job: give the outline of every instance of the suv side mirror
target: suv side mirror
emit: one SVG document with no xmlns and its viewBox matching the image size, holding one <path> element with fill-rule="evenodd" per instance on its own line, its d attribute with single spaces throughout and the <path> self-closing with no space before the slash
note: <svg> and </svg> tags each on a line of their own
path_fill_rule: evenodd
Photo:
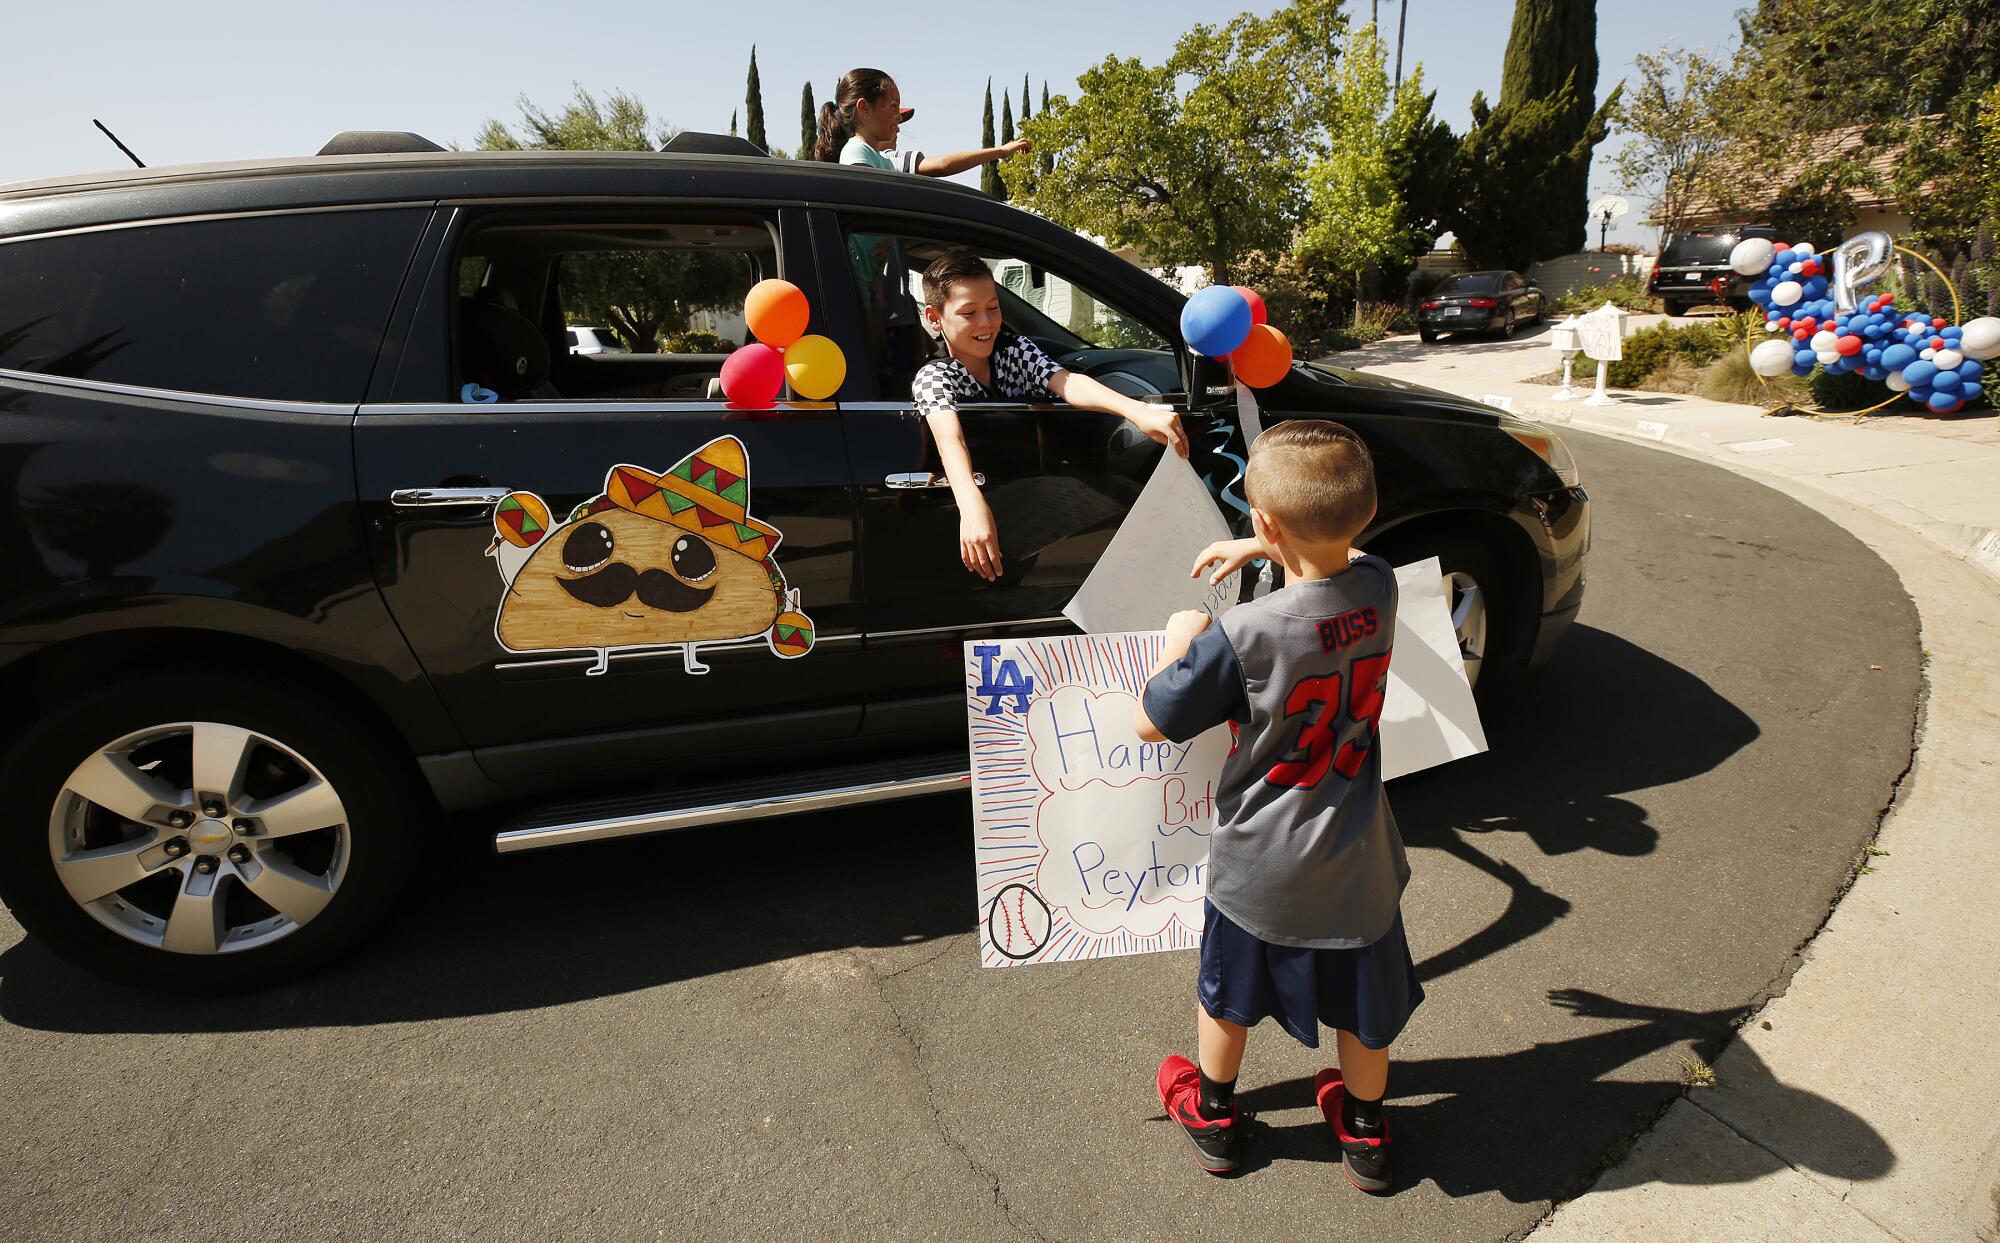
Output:
<svg viewBox="0 0 2000 1243">
<path fill-rule="evenodd" d="M 1200 355 L 1189 350 L 1182 353 L 1182 367 L 1190 409 L 1201 409 L 1222 403 L 1234 394 L 1234 378 L 1232 369 L 1226 360 Z"/>
</svg>

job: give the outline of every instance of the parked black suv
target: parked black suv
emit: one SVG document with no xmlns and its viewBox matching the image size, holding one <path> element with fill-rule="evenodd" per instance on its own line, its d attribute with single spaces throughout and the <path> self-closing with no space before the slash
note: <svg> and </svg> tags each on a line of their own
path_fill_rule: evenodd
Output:
<svg viewBox="0 0 2000 1243">
<path fill-rule="evenodd" d="M 966 431 L 1001 533 L 1007 573 L 989 584 L 961 568 L 952 499 L 908 384 L 932 346 L 911 299 L 911 275 L 944 246 L 972 245 L 995 264 L 1008 322 L 1073 369 L 1182 409 L 1200 470 L 1225 483 L 1243 454 L 1227 374 L 1178 343 L 1179 298 L 1154 278 L 1049 223 L 947 182 L 781 160 L 667 154 L 360 154 L 140 171 L 0 188 L 0 838 L 0 894 L 30 932 L 95 970 L 181 990 L 243 987 L 320 963 L 378 922 L 440 812 L 487 807 L 503 852 L 965 786 L 963 639 L 1066 630 L 1061 614 L 1163 451 L 1116 418 L 1007 403 L 965 410 Z M 1437 554 L 1450 574 L 1468 665 L 1485 682 L 1545 657 L 1581 602 L 1588 502 L 1558 439 L 1488 408 L 1405 383 L 1304 364 L 1264 394 L 1264 416 L 1329 415 L 1352 424 L 1374 449 L 1382 506 L 1366 544 L 1401 560 Z M 722 354 L 570 354 L 565 317 L 616 293 L 632 320 L 742 339 L 743 292 L 772 274 L 798 283 L 850 366 L 837 400 L 740 409 L 718 399 Z"/>
<path fill-rule="evenodd" d="M 1688 230 L 1666 243 L 1648 279 L 1647 293 L 1661 299 L 1669 316 L 1683 316 L 1696 305 L 1722 304 L 1738 310 L 1748 310 L 1752 305 L 1747 295 L 1753 280 L 1734 271 L 1728 260 L 1739 240 L 1756 237 L 1773 238 L 1776 232 L 1769 226 L 1752 224 L 1702 226 Z"/>
</svg>

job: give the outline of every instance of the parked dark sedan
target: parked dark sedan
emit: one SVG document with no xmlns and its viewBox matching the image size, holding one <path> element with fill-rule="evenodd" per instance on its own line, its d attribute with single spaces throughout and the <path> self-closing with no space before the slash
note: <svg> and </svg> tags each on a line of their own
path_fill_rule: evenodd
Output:
<svg viewBox="0 0 2000 1243">
<path fill-rule="evenodd" d="M 1000 532 L 1006 572 L 990 583 L 961 566 L 956 508 L 910 380 L 930 349 L 910 281 L 942 247 L 973 246 L 995 269 L 1007 322 L 1068 368 L 1178 410 L 1212 484 L 1233 480 L 1244 451 L 1227 364 L 1194 356 L 1177 338 L 1182 299 L 1153 277 L 1054 225 L 950 182 L 757 156 L 578 152 L 376 154 L 358 140 L 340 156 L 125 172 L 0 188 L 0 717 L 0 895 L 31 934 L 95 970 L 182 992 L 246 986 L 307 970 L 377 926 L 447 812 L 482 808 L 501 852 L 715 823 L 746 836 L 758 816 L 967 788 L 965 640 L 1072 631 L 1060 613 L 1111 540 L 1164 451 L 1119 418 L 1013 400 L 966 405 L 961 420 Z M 1581 603 L 1589 505 L 1568 450 L 1549 431 L 1444 393 L 1337 369 L 1300 365 L 1261 395 L 1264 419 L 1325 415 L 1347 422 L 1372 446 L 1381 504 L 1363 543 L 1397 561 L 1440 557 L 1466 666 L 1483 690 L 1546 656 Z M 734 404 L 718 398 L 722 353 L 570 353 L 567 325 L 601 323 L 606 288 L 670 326 L 741 339 L 744 293 L 776 275 L 807 291 L 811 324 L 846 354 L 846 381 L 830 400 Z"/>
<path fill-rule="evenodd" d="M 1441 333 L 1480 332 L 1509 337 L 1519 323 L 1540 321 L 1546 314 L 1546 298 L 1541 290 L 1515 271 L 1495 270 L 1456 274 L 1440 284 L 1418 305 L 1420 337 L 1426 343 L 1434 342 Z"/>
</svg>

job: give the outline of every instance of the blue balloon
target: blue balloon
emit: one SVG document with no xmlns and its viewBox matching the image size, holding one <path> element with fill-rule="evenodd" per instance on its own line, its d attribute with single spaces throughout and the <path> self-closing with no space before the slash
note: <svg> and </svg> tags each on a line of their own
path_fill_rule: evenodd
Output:
<svg viewBox="0 0 2000 1243">
<path fill-rule="evenodd" d="M 1917 351 L 1907 344 L 1899 343 L 1886 347 L 1882 352 L 1880 362 L 1890 370 L 1900 370 L 1917 360 Z"/>
<path fill-rule="evenodd" d="M 1957 393 L 1962 383 L 1961 377 L 1954 371 L 1947 370 L 1938 372 L 1931 380 L 1931 386 L 1934 391 L 1948 393 Z"/>
<path fill-rule="evenodd" d="M 1967 358 L 1959 364 L 1957 371 L 1962 380 L 1970 382 L 1979 378 L 1983 375 L 1983 364 L 1978 360 Z"/>
<path fill-rule="evenodd" d="M 1919 359 L 1903 368 L 1904 379 L 1914 388 L 1930 384 L 1935 376 L 1939 374 L 1939 370 L 1931 361 Z"/>
<path fill-rule="evenodd" d="M 1937 413 L 1950 413 L 1961 404 L 1962 400 L 1956 393 L 1948 392 L 1934 392 L 1928 399 L 1926 403 L 1931 410 Z"/>
<path fill-rule="evenodd" d="M 1812 364 L 1808 363 L 1795 363 L 1792 369 L 1793 374 L 1798 377 L 1805 377 L 1810 375 L 1812 371 Z"/>
<path fill-rule="evenodd" d="M 1797 349 L 1795 353 L 1795 367 L 1804 367 L 1809 369 L 1816 364 L 1817 358 L 1815 352 L 1809 349 Z"/>
<path fill-rule="evenodd" d="M 1975 381 L 1967 381 L 1961 386 L 1960 395 L 1968 402 L 1978 400 L 1983 395 L 1983 385 Z"/>
<path fill-rule="evenodd" d="M 1868 380 L 1879 382 L 1886 379 L 1888 372 L 1877 364 L 1870 364 L 1863 369 L 1863 374 Z"/>
<path fill-rule="evenodd" d="M 1759 305 L 1768 304 L 1770 297 L 1769 290 L 1764 288 L 1760 285 L 1752 288 L 1747 295 L 1752 302 Z"/>
<path fill-rule="evenodd" d="M 1939 335 L 1948 340 L 1957 340 L 1961 338 L 1963 331 L 1962 327 L 1955 325 L 1950 325 L 1941 330 Z"/>
<path fill-rule="evenodd" d="M 1244 344 L 1253 325 L 1251 307 L 1241 293 L 1226 285 L 1210 285 L 1196 292 L 1184 306 L 1181 316 L 1181 330 L 1188 345 L 1201 354 L 1214 358 L 1226 356 Z"/>
</svg>

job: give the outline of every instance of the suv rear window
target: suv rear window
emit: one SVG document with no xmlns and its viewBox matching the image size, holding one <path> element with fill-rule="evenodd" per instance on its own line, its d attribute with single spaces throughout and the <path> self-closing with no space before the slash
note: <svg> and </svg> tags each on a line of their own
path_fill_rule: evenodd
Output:
<svg viewBox="0 0 2000 1243">
<path fill-rule="evenodd" d="M 1734 233 L 1720 233 L 1703 231 L 1684 235 L 1673 240 L 1667 245 L 1658 262 L 1663 267 L 1710 266 L 1726 265 L 1730 254 L 1738 239 Z"/>
<path fill-rule="evenodd" d="M 184 391 L 266 399 L 350 403 L 360 401 L 398 288 L 427 213 L 422 210 L 386 210 L 258 216 L 113 229 L 0 244 L 0 368 Z"/>
<path fill-rule="evenodd" d="M 1497 292 L 1501 273 L 1480 273 L 1455 276 L 1448 279 L 1436 288 L 1435 293 L 1447 295 L 1472 294 L 1483 294 Z"/>
</svg>

